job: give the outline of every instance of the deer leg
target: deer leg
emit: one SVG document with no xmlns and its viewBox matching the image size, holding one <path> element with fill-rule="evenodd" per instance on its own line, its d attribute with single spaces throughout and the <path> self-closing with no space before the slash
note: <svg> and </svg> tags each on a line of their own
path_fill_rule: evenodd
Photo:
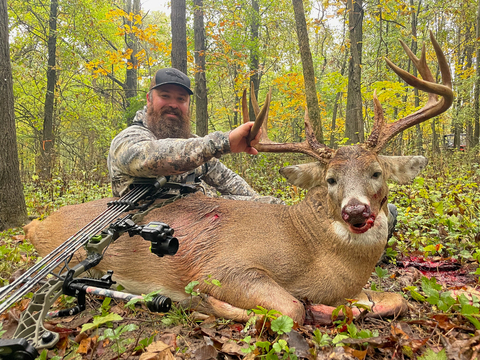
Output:
<svg viewBox="0 0 480 360">
<path fill-rule="evenodd" d="M 358 295 L 351 298 L 357 300 L 357 304 L 367 305 L 371 308 L 371 312 L 366 313 L 366 317 L 376 318 L 393 317 L 403 316 L 408 311 L 408 305 L 405 299 L 400 294 L 388 292 L 379 292 L 368 290 L 362 290 Z M 332 324 L 332 314 L 335 309 L 335 307 L 323 305 L 309 305 L 307 308 L 307 316 L 306 323 L 310 324 L 327 325 Z M 352 311 L 354 316 L 358 316 L 363 310 L 353 306 Z"/>
<path fill-rule="evenodd" d="M 203 295 L 193 297 L 181 301 L 180 306 L 184 308 L 192 309 L 198 312 L 205 314 L 209 314 L 213 315 L 218 318 L 224 318 L 229 319 L 240 322 L 246 322 L 250 316 L 247 314 L 247 310 L 230 305 L 230 304 L 205 294 L 201 294 Z"/>
<path fill-rule="evenodd" d="M 194 300 L 191 304 L 195 310 L 217 316 L 240 321 L 247 321 L 249 317 L 246 310 L 255 309 L 258 305 L 269 310 L 274 309 L 285 315 L 289 316 L 295 321 L 302 325 L 305 318 L 305 309 L 303 303 L 298 300 L 280 286 L 272 279 L 266 275 L 262 274 L 255 270 L 246 272 L 241 275 L 221 281 L 222 287 L 200 287 L 201 297 Z M 182 305 L 188 306 L 190 299 L 182 300 Z"/>
</svg>

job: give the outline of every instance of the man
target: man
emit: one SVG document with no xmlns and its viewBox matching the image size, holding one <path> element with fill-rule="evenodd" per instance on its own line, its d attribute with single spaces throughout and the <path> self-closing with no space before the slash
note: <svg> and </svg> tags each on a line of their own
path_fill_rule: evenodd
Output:
<svg viewBox="0 0 480 360">
<path fill-rule="evenodd" d="M 166 68 L 157 71 L 151 82 L 150 89 L 147 95 L 147 107 L 137 112 L 132 125 L 117 135 L 112 142 L 108 158 L 108 167 L 111 179 L 113 195 L 122 197 L 135 178 L 156 178 L 167 175 L 169 182 L 185 183 L 188 179 L 200 179 L 217 190 L 223 196 L 236 199 L 280 203 L 280 200 L 273 197 L 260 197 L 241 177 L 217 160 L 224 154 L 244 152 L 248 154 L 258 154 L 257 150 L 252 147 L 259 142 L 260 134 L 248 146 L 247 139 L 254 122 L 246 123 L 229 132 L 215 132 L 203 137 L 197 137 L 191 134 L 189 110 L 191 90 L 189 78 L 178 69 Z"/>
</svg>

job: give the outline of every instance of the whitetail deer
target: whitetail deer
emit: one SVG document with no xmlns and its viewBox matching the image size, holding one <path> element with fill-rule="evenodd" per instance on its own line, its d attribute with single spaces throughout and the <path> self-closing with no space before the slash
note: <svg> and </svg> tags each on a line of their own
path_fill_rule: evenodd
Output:
<svg viewBox="0 0 480 360">
<path fill-rule="evenodd" d="M 449 68 L 437 41 L 431 36 L 443 78 L 443 85 L 436 84 L 426 62 L 424 48 L 420 60 L 402 43 L 405 50 L 421 74 L 421 80 L 402 70 L 387 60 L 388 65 L 409 84 L 429 93 L 428 101 L 422 109 L 391 124 L 384 123 L 382 107 L 374 94 L 375 122 L 371 135 L 364 144 L 341 147 L 335 151 L 316 141 L 306 116 L 306 142 L 298 144 L 278 144 L 265 140 L 256 147 L 262 152 L 301 152 L 314 157 L 317 162 L 284 167 L 281 172 L 292 184 L 309 190 L 304 200 L 293 206 L 286 206 L 206 197 L 200 194 L 193 194 L 164 207 L 153 209 L 142 222 L 159 221 L 167 223 L 174 229 L 180 245 L 176 256 L 159 258 L 149 252 L 149 244 L 137 235 L 131 238 L 125 235 L 112 244 L 97 268 L 102 271 L 113 270 L 115 279 L 129 291 L 143 293 L 157 290 L 177 301 L 186 299 L 185 286 L 192 281 L 199 280 L 198 290 L 204 294 L 201 309 L 214 315 L 243 321 L 248 318 L 246 310 L 259 306 L 269 309 L 275 309 L 301 323 L 305 320 L 304 300 L 317 304 L 336 306 L 348 299 L 358 298 L 375 303 L 379 312 L 386 309 L 402 311 L 405 307 L 402 297 L 396 294 L 362 291 L 386 245 L 387 235 L 387 180 L 391 179 L 400 183 L 408 183 L 425 167 L 427 160 L 421 156 L 390 157 L 378 155 L 390 139 L 403 130 L 446 111 L 453 101 Z M 47 254 L 104 209 L 111 199 L 104 199 L 84 204 L 64 207 L 43 221 L 34 221 L 25 227 L 26 234 L 41 255 Z M 257 119 L 257 130 L 268 109 L 269 95 L 267 100 Z M 220 281 L 221 287 L 210 285 L 203 281 L 211 277 Z M 243 106 L 244 115 L 248 112 L 245 99 Z"/>
</svg>

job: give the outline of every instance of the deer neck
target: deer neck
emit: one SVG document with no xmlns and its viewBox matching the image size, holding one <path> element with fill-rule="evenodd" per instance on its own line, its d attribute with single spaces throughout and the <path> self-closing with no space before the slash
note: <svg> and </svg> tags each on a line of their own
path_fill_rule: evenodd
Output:
<svg viewBox="0 0 480 360">
<path fill-rule="evenodd" d="M 314 247 L 319 246 L 323 249 L 329 248 L 338 250 L 340 248 L 345 249 L 349 248 L 354 249 L 356 254 L 371 258 L 372 252 L 381 254 L 385 244 L 388 231 L 387 217 L 384 211 L 381 211 L 375 223 L 375 226 L 368 231 L 362 234 L 354 234 L 350 232 L 340 217 L 335 215 L 335 210 L 328 199 L 328 192 L 326 188 L 318 186 L 310 189 L 303 201 L 296 205 L 288 207 L 292 221 L 299 234 L 302 234 L 303 241 L 309 243 Z"/>
<path fill-rule="evenodd" d="M 328 228 L 332 220 L 328 213 L 326 198 L 327 194 L 327 190 L 321 187 L 315 187 L 309 190 L 304 200 L 293 206 L 286 207 L 292 222 L 303 241 L 308 243 L 315 247 L 318 243 L 317 238 L 324 231 L 323 229 Z"/>
</svg>

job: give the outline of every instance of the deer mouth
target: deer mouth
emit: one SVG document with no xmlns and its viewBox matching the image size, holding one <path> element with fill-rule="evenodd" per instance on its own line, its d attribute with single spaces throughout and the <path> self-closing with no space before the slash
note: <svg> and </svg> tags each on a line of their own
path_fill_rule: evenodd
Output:
<svg viewBox="0 0 480 360">
<path fill-rule="evenodd" d="M 364 222 L 361 223 L 349 224 L 349 230 L 353 233 L 360 234 L 364 233 L 374 226 L 375 219 L 375 215 L 371 214 L 369 218 Z"/>
</svg>

